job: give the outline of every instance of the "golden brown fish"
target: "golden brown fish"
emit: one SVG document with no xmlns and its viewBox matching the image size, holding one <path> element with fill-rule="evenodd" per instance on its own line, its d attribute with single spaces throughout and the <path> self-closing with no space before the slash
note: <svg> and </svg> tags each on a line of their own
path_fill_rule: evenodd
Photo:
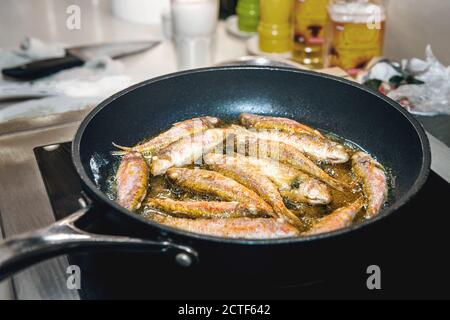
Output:
<svg viewBox="0 0 450 320">
<path fill-rule="evenodd" d="M 181 187 L 196 192 L 203 194 L 207 194 L 216 196 L 226 201 L 236 201 L 242 204 L 246 209 L 255 214 L 260 213 L 273 215 L 273 209 L 253 191 L 234 180 L 214 171 L 199 169 L 176 168 L 172 168 L 167 171 L 167 176 L 172 182 Z"/>
<path fill-rule="evenodd" d="M 351 225 L 355 217 L 364 205 L 364 201 L 363 196 L 354 202 L 344 207 L 342 207 L 334 211 L 330 214 L 324 217 L 317 223 L 311 227 L 312 228 L 302 235 L 314 235 L 322 233 L 334 231 Z"/>
<path fill-rule="evenodd" d="M 217 154 L 208 154 L 204 156 L 205 163 L 212 169 L 239 182 L 248 188 L 254 191 L 264 200 L 271 205 L 277 215 L 285 219 L 290 223 L 300 229 L 304 229 L 304 225 L 300 219 L 288 209 L 286 207 L 276 185 L 267 177 L 259 173 L 254 166 L 242 162 L 235 158 L 235 157 Z"/>
<path fill-rule="evenodd" d="M 366 196 L 367 200 L 366 217 L 369 218 L 375 216 L 379 212 L 387 197 L 387 181 L 385 172 L 383 167 L 368 154 L 363 152 L 357 152 L 352 157 L 352 169 L 362 182 L 364 195 Z"/>
<path fill-rule="evenodd" d="M 113 143 L 114 146 L 126 152 L 137 152 L 142 153 L 147 156 L 152 155 L 156 153 L 163 148 L 185 137 L 190 136 L 216 126 L 220 121 L 218 118 L 206 116 L 205 117 L 193 118 L 173 124 L 171 128 L 146 142 L 137 145 L 133 147 L 125 147 L 117 145 Z M 119 154 L 122 152 L 114 152 L 114 154 Z"/>
<path fill-rule="evenodd" d="M 223 146 L 223 142 L 230 133 L 225 129 L 214 128 L 195 135 L 191 137 L 187 137 L 177 141 L 163 149 L 155 156 L 152 158 L 151 169 L 151 173 L 155 176 L 164 174 L 170 167 L 179 167 L 194 163 L 197 159 L 201 159 L 202 155 L 212 151 L 219 146 L 219 148 Z"/>
<path fill-rule="evenodd" d="M 281 162 L 292 166 L 322 181 L 337 190 L 344 191 L 351 188 L 344 183 L 330 176 L 296 148 L 283 142 L 259 139 L 250 137 L 244 138 L 238 136 L 236 139 L 237 151 L 238 153 L 251 155 L 254 153 L 261 158 L 268 157 Z"/>
<path fill-rule="evenodd" d="M 289 166 L 272 159 L 264 159 L 252 157 L 247 157 L 237 154 L 236 153 L 235 158 L 242 163 L 251 166 L 260 173 L 268 177 L 277 186 L 279 191 L 283 197 L 295 203 L 301 202 L 316 205 L 323 205 L 331 202 L 331 195 L 326 185 L 319 181 Z M 293 184 L 297 185 L 299 187 L 293 188 Z"/>
<path fill-rule="evenodd" d="M 263 130 L 259 131 L 253 130 L 248 130 L 239 126 L 234 125 L 229 127 L 237 137 L 241 139 L 247 137 L 251 137 L 264 140 L 268 140 L 280 142 L 290 145 L 313 158 L 323 162 L 333 164 L 344 163 L 349 160 L 349 155 L 343 146 L 333 141 L 309 134 L 290 134 L 285 132 L 273 130 Z"/>
<path fill-rule="evenodd" d="M 323 137 L 321 133 L 317 130 L 291 119 L 280 117 L 264 116 L 253 114 L 243 113 L 239 116 L 239 120 L 242 125 L 258 129 L 274 129 L 287 132 L 293 134 L 297 133 L 302 135 L 303 133 L 315 135 L 321 137 Z"/>
<path fill-rule="evenodd" d="M 281 220 L 270 218 L 244 218 L 216 219 L 192 219 L 178 218 L 160 215 L 154 215 L 153 220 L 159 223 L 191 232 L 214 236 L 223 237 L 249 239 L 269 239 L 284 238 L 298 236 L 299 232 L 296 228 Z"/>
<path fill-rule="evenodd" d="M 140 208 L 142 202 L 145 197 L 147 190 L 149 175 L 149 168 L 143 157 L 140 153 L 127 153 L 122 159 L 116 175 L 117 193 L 117 200 L 118 204 L 132 211 Z"/>
<path fill-rule="evenodd" d="M 246 207 L 238 202 L 204 201 L 178 201 L 170 199 L 161 199 L 151 198 L 146 200 L 145 204 L 163 212 L 189 218 L 232 218 L 248 216 L 252 214 Z"/>
</svg>

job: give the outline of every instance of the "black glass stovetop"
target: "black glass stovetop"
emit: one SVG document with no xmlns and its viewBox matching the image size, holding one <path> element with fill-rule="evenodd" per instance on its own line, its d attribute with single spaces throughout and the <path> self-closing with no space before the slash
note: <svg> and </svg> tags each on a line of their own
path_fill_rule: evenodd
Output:
<svg viewBox="0 0 450 320">
<path fill-rule="evenodd" d="M 450 185 L 432 171 L 426 184 L 416 197 L 402 209 L 403 216 L 400 223 L 395 226 L 395 232 L 387 232 L 380 235 L 380 245 L 384 252 L 378 252 L 372 261 L 359 261 L 359 255 L 355 252 L 355 262 L 359 271 L 349 276 L 335 276 L 330 279 L 312 279 L 308 282 L 272 285 L 266 284 L 265 279 L 246 281 L 231 284 L 226 281 L 220 281 L 222 275 L 213 273 L 194 279 L 178 271 L 172 262 L 157 254 L 152 260 L 152 264 L 143 270 L 140 267 L 145 255 L 134 253 L 86 253 L 69 255 L 69 263 L 79 265 L 83 273 L 80 293 L 81 299 L 136 298 L 163 299 L 206 299 L 219 298 L 238 299 L 242 298 L 253 299 L 339 298 L 450 298 L 450 259 L 448 259 L 450 242 Z M 61 219 L 79 208 L 78 200 L 82 191 L 80 182 L 71 161 L 71 143 L 62 143 L 58 149 L 49 151 L 39 147 L 34 150 L 56 219 Z M 366 281 L 368 276 L 366 267 L 371 264 L 379 265 L 381 272 L 381 290 L 367 290 Z M 335 259 L 339 259 L 338 251 Z"/>
</svg>

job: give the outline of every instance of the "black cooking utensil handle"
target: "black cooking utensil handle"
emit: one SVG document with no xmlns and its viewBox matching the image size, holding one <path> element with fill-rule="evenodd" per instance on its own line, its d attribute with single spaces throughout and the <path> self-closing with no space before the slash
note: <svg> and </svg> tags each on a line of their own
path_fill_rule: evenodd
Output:
<svg viewBox="0 0 450 320">
<path fill-rule="evenodd" d="M 68 53 L 67 53 L 65 57 L 59 58 L 54 58 L 42 60 L 35 61 L 25 64 L 10 68 L 3 69 L 2 74 L 7 77 L 19 80 L 34 80 L 45 77 L 60 71 L 63 70 L 83 65 L 84 61 Z"/>
<path fill-rule="evenodd" d="M 175 260 L 180 266 L 189 267 L 198 261 L 198 255 L 196 251 L 189 247 L 183 245 L 179 245 L 169 241 L 158 241 L 120 236 L 113 236 L 88 233 L 75 226 L 76 222 L 85 216 L 92 208 L 88 206 L 53 224 L 48 227 L 27 233 L 12 237 L 0 243 L 0 281 L 23 269 L 43 260 L 63 254 L 78 251 L 86 251 L 99 250 L 106 251 L 119 250 L 153 252 L 165 252 L 170 251 L 174 254 Z"/>
</svg>

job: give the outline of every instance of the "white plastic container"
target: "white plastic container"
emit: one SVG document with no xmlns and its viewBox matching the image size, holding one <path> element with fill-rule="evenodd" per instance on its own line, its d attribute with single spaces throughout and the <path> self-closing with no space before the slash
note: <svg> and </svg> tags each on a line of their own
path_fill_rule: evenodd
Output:
<svg viewBox="0 0 450 320">
<path fill-rule="evenodd" d="M 137 23 L 148 24 L 161 24 L 162 16 L 163 12 L 169 10 L 170 0 L 112 0 L 112 11 L 114 15 L 124 20 Z"/>
</svg>

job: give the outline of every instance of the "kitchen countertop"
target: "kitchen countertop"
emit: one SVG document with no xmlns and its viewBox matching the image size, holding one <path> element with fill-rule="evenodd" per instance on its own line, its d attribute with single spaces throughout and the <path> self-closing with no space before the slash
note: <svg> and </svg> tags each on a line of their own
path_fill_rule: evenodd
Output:
<svg viewBox="0 0 450 320">
<path fill-rule="evenodd" d="M 446 145 L 450 147 L 450 115 L 440 115 L 436 116 L 429 117 L 423 116 L 415 116 L 421 122 L 425 129 L 435 137 L 446 144 Z"/>
</svg>

